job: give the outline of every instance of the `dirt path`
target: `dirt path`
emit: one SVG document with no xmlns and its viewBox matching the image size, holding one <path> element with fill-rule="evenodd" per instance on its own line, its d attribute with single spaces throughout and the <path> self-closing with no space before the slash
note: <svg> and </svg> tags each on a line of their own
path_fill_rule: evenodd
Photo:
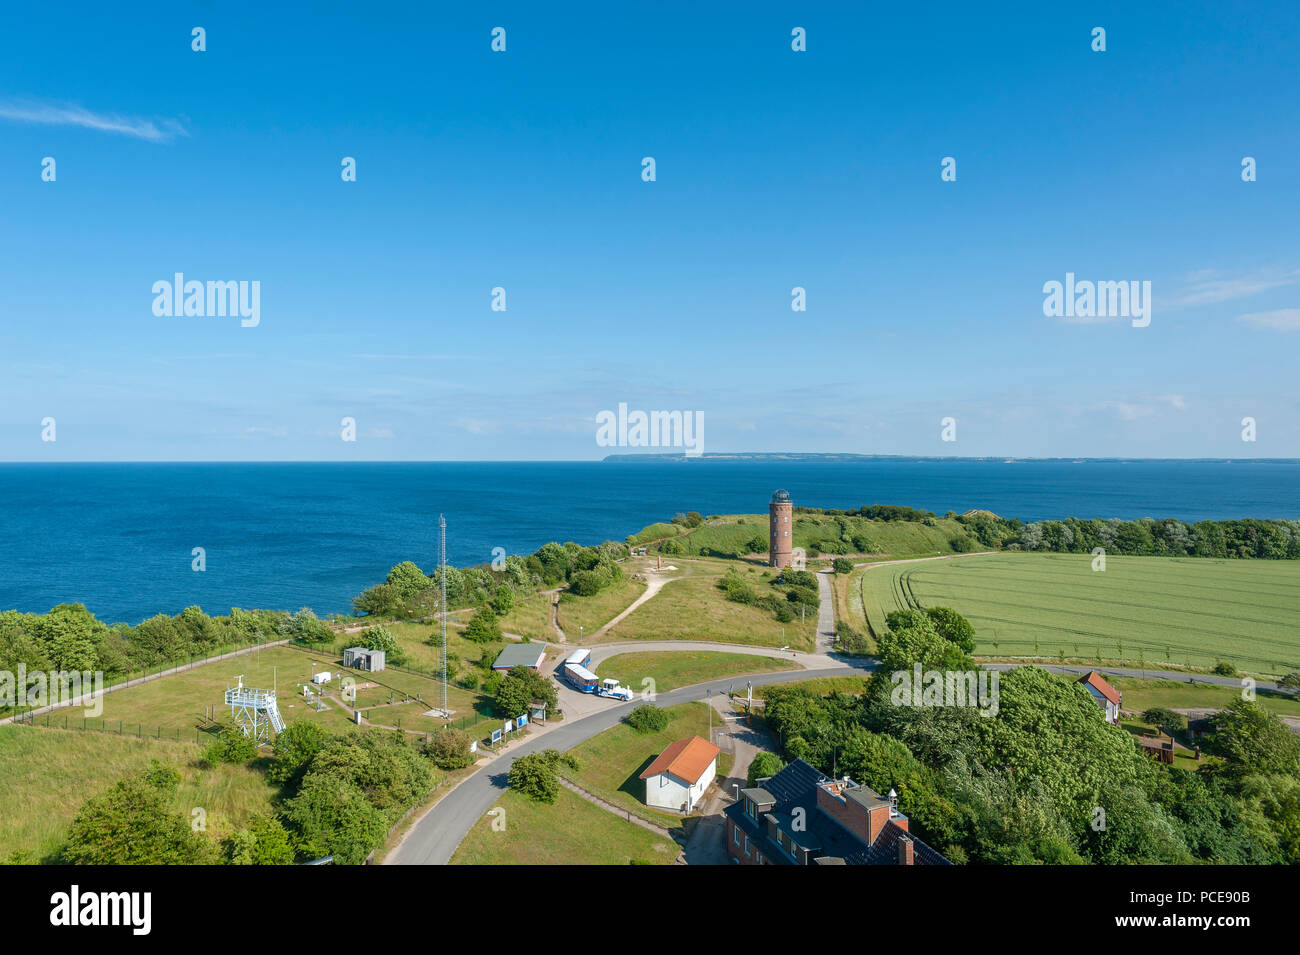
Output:
<svg viewBox="0 0 1300 955">
<path fill-rule="evenodd" d="M 638 608 L 656 595 L 666 583 L 677 578 L 661 576 L 659 572 L 652 569 L 646 571 L 647 583 L 647 588 L 642 594 L 612 620 L 591 635 L 591 639 L 597 639 L 603 636 L 613 627 L 625 619 Z"/>
</svg>

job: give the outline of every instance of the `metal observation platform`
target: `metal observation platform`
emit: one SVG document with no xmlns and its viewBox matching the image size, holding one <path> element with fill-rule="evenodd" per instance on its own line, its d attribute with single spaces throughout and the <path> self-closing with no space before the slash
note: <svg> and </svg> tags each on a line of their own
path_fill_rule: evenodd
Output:
<svg viewBox="0 0 1300 955">
<path fill-rule="evenodd" d="M 285 730 L 285 724 L 279 710 L 275 691 L 245 687 L 240 674 L 238 685 L 225 691 L 225 703 L 231 706 L 232 717 L 236 725 L 244 734 L 259 742 L 265 742 L 269 737 L 269 730 L 273 728 L 277 735 Z"/>
</svg>

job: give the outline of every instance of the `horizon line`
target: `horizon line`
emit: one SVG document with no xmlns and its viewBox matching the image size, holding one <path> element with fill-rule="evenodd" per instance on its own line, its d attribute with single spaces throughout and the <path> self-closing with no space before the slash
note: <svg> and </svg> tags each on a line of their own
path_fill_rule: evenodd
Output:
<svg viewBox="0 0 1300 955">
<path fill-rule="evenodd" d="M 778 452 L 715 452 L 693 457 L 675 453 L 610 455 L 603 458 L 579 459 L 519 459 L 449 458 L 376 459 L 122 459 L 20 460 L 0 461 L 0 467 L 10 465 L 159 464 L 338 464 L 607 464 L 634 463 L 682 463 L 722 458 L 772 458 L 789 457 L 873 460 L 982 461 L 1009 463 L 1058 461 L 1075 462 L 1150 462 L 1300 463 L 1300 457 L 1232 457 L 1228 456 L 1152 457 L 1115 455 L 1101 456 L 1076 455 L 1026 456 L 996 454 L 969 455 L 876 454 L 853 452 Z"/>
</svg>

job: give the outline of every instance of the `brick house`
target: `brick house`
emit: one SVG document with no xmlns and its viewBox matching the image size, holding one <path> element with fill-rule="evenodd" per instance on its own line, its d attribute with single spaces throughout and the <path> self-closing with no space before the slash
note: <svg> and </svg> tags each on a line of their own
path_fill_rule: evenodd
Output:
<svg viewBox="0 0 1300 955">
<path fill-rule="evenodd" d="M 908 820 L 889 799 L 847 778 L 832 780 L 802 760 L 796 760 L 760 786 L 742 790 L 740 800 L 725 809 L 728 852 L 732 860 L 740 864 L 777 865 L 950 865 L 946 858 L 908 831 Z"/>
</svg>

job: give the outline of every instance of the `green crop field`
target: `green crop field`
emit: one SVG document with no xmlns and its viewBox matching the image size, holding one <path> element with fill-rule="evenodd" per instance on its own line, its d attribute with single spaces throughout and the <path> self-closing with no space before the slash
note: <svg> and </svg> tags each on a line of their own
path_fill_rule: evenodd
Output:
<svg viewBox="0 0 1300 955">
<path fill-rule="evenodd" d="M 882 631 L 884 614 L 901 607 L 950 606 L 970 619 L 977 632 L 977 654 L 1007 658 L 1057 658 L 1115 661 L 1134 665 L 1208 667 L 1221 659 L 1249 672 L 1272 675 L 1300 669 L 1300 562 L 1291 561 L 1140 557 L 1108 557 L 1105 571 L 1093 571 L 1091 555 L 1045 554 L 999 554 L 881 566 L 867 570 L 858 578 L 866 615 L 877 634 Z"/>
</svg>

